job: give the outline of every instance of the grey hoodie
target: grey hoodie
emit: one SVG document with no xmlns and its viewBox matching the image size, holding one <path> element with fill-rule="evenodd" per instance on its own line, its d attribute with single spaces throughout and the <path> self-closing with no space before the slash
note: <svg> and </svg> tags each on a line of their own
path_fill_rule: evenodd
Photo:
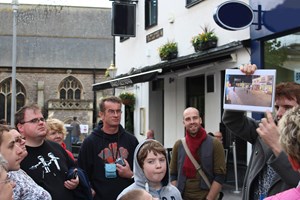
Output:
<svg viewBox="0 0 300 200">
<path fill-rule="evenodd" d="M 148 139 L 141 142 L 139 144 L 136 148 L 134 154 L 134 162 L 133 166 L 134 180 L 135 182 L 126 188 L 121 192 L 117 198 L 117 200 L 119 200 L 123 195 L 129 191 L 136 189 L 143 189 L 149 192 L 154 198 L 158 198 L 162 200 L 182 200 L 181 194 L 180 193 L 178 189 L 170 183 L 169 167 L 169 163 L 167 159 L 166 163 L 167 161 L 167 170 L 165 175 L 161 182 L 162 183 L 162 187 L 159 193 L 158 191 L 157 191 L 153 188 L 151 188 L 145 175 L 142 169 L 138 164 L 137 155 L 140 149 L 146 141 L 150 140 L 152 139 Z"/>
</svg>

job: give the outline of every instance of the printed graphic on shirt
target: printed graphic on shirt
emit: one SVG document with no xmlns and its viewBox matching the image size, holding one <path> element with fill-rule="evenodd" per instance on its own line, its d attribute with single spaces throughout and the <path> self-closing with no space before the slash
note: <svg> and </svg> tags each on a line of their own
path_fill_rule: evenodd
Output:
<svg viewBox="0 0 300 200">
<path fill-rule="evenodd" d="M 43 168 L 45 173 L 49 173 L 51 172 L 50 168 L 51 164 L 54 164 L 59 171 L 60 171 L 60 167 L 58 161 L 56 160 L 59 160 L 59 157 L 55 157 L 53 153 L 51 152 L 49 152 L 48 155 L 49 158 L 48 161 L 41 155 L 37 156 L 37 157 L 39 161 L 36 165 L 34 165 L 29 168 L 30 170 L 34 170 L 38 168 L 38 167 L 42 167 Z"/>
<path fill-rule="evenodd" d="M 123 159 L 127 159 L 128 155 L 129 154 L 127 149 L 123 147 L 119 147 L 119 152 L 117 149 L 118 147 L 117 142 L 113 142 L 115 143 L 110 143 L 107 148 L 102 149 L 98 155 L 105 163 L 114 163 L 117 158 L 122 157 Z"/>
</svg>

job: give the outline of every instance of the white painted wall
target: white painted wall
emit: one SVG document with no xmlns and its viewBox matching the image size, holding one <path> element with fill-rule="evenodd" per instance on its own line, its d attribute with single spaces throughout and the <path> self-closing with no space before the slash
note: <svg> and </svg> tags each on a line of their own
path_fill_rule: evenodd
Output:
<svg viewBox="0 0 300 200">
<path fill-rule="evenodd" d="M 116 37 L 116 65 L 118 69 L 117 75 L 127 73 L 133 67 L 138 69 L 144 67 L 153 65 L 162 62 L 159 57 L 158 52 L 158 48 L 168 40 L 172 40 L 178 43 L 179 56 L 189 55 L 195 52 L 191 43 L 192 37 L 202 32 L 201 27 L 207 25 L 214 30 L 219 38 L 218 45 L 223 45 L 231 42 L 250 38 L 249 33 L 249 29 L 238 31 L 228 31 L 221 28 L 213 21 L 213 14 L 215 9 L 221 2 L 217 0 L 204 1 L 190 8 L 185 8 L 185 1 L 180 1 L 168 0 L 158 1 L 158 25 L 153 27 L 148 30 L 144 30 L 144 1 L 139 1 L 137 5 L 137 26 L 136 37 L 127 40 L 119 44 L 119 37 Z M 237 67 L 250 61 L 250 56 L 246 49 L 242 49 L 236 52 L 237 58 L 235 62 L 218 62 L 210 64 L 209 67 L 202 67 L 197 71 L 189 72 L 185 72 L 181 74 L 172 74 L 164 76 L 164 98 L 163 134 L 164 132 L 163 141 L 165 147 L 173 147 L 176 140 L 184 136 L 184 129 L 182 121 L 182 115 L 186 102 L 185 97 L 186 93 L 185 78 L 189 76 L 194 76 L 203 74 L 207 75 L 211 74 L 215 74 L 215 93 L 206 93 L 205 102 L 206 131 L 213 132 L 219 129 L 219 124 L 221 120 L 221 109 L 220 105 L 221 99 L 221 82 L 220 71 L 229 68 Z M 154 116 L 161 117 L 162 113 L 157 113 L 156 106 L 158 109 L 160 102 L 151 102 L 150 108 L 150 96 L 157 99 L 156 95 L 149 92 L 149 86 L 147 82 L 142 84 L 137 84 L 139 87 L 133 89 L 137 96 L 137 100 L 135 114 L 135 134 L 139 141 L 146 137 L 139 134 L 139 111 L 140 107 L 145 107 L 147 119 L 146 120 L 146 129 L 153 128 L 160 125 L 153 122 L 149 128 L 149 118 L 153 121 Z M 146 35 L 158 30 L 163 28 L 163 37 L 157 39 L 146 44 Z M 169 77 L 175 78 L 173 82 L 169 83 Z M 173 23 L 168 22 L 173 18 Z"/>
</svg>

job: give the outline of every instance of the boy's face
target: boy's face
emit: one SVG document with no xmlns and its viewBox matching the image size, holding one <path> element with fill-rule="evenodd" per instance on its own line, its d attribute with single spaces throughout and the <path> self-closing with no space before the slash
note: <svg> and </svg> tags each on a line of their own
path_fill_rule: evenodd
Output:
<svg viewBox="0 0 300 200">
<path fill-rule="evenodd" d="M 160 184 L 166 173 L 166 166 L 167 168 L 166 160 L 165 156 L 163 154 L 159 154 L 155 155 L 152 151 L 148 153 L 148 154 L 144 161 L 143 170 L 146 177 L 151 183 L 156 184 Z"/>
</svg>

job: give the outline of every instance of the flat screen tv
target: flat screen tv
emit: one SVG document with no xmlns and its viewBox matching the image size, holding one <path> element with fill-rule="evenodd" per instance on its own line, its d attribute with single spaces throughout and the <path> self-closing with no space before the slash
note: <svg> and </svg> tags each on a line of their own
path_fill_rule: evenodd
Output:
<svg viewBox="0 0 300 200">
<path fill-rule="evenodd" d="M 136 6 L 135 4 L 125 3 L 119 3 L 113 2 L 112 7 L 112 35 L 114 36 L 131 37 L 135 37 L 136 33 Z"/>
</svg>

